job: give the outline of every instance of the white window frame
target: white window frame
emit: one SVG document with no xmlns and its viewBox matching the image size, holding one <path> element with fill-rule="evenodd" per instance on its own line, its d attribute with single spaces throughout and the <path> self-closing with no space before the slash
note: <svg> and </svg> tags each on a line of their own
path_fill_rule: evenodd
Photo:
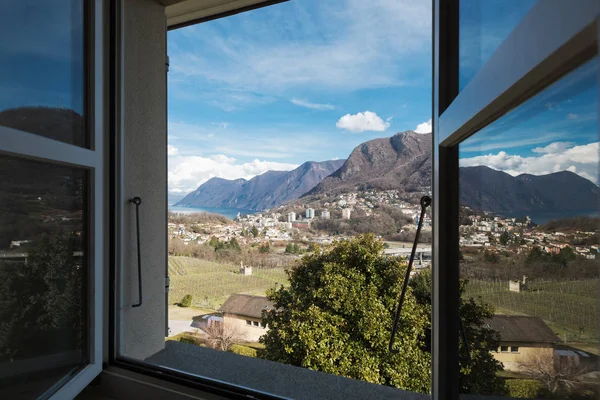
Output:
<svg viewBox="0 0 600 400">
<path fill-rule="evenodd" d="M 87 54 L 86 63 L 84 67 L 87 78 L 85 84 L 85 107 L 86 133 L 90 139 L 90 149 L 80 147 L 16 129 L 0 126 L 0 157 L 4 155 L 71 167 L 87 170 L 89 179 L 88 184 L 88 230 L 89 240 L 87 296 L 86 302 L 88 321 L 86 332 L 88 337 L 87 352 L 89 359 L 87 364 L 73 376 L 66 376 L 60 379 L 41 396 L 42 398 L 59 399 L 75 398 L 102 371 L 103 353 L 103 308 L 104 294 L 103 290 L 104 234 L 103 210 L 104 204 L 104 141 L 105 137 L 104 104 L 104 26 L 103 22 L 104 10 L 103 0 L 93 0 L 84 8 L 88 24 L 84 23 L 87 35 L 84 44 Z"/>
</svg>

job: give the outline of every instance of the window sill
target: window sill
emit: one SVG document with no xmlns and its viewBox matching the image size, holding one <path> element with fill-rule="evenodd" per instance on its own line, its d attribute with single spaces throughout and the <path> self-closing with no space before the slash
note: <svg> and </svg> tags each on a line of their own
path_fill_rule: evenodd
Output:
<svg viewBox="0 0 600 400">
<path fill-rule="evenodd" d="M 385 399 L 430 399 L 429 395 L 411 392 L 385 386 L 368 383 L 293 366 L 286 365 L 270 361 L 247 357 L 180 342 L 167 341 L 165 349 L 145 361 L 151 364 L 161 366 L 204 377 L 230 383 L 255 390 L 287 398 L 312 400 L 316 398 L 339 399 L 349 400 L 370 398 Z"/>
</svg>

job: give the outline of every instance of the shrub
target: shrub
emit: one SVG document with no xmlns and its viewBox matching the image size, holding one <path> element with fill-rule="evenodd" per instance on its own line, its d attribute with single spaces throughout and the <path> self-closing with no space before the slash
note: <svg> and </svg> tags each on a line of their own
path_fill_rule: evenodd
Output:
<svg viewBox="0 0 600 400">
<path fill-rule="evenodd" d="M 515 398 L 535 398 L 540 396 L 543 388 L 542 383 L 536 380 L 530 379 L 510 379 L 506 381 L 507 396 Z"/>
<path fill-rule="evenodd" d="M 257 358 L 257 350 L 253 348 L 237 344 L 232 344 L 234 345 L 231 345 L 228 351 L 237 354 L 245 356 L 253 357 Z"/>
<path fill-rule="evenodd" d="M 192 297 L 190 294 L 186 294 L 181 301 L 180 305 L 183 307 L 190 307 L 192 304 Z"/>
</svg>

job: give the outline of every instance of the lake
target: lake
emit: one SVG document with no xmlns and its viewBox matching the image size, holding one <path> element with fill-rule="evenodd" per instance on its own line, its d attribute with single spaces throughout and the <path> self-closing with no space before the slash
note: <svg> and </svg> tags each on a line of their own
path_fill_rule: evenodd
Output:
<svg viewBox="0 0 600 400">
<path fill-rule="evenodd" d="M 232 219 L 236 217 L 238 213 L 245 214 L 249 214 L 254 213 L 259 211 L 241 209 L 229 208 L 213 208 L 207 207 L 203 208 L 193 207 L 186 207 L 170 205 L 167 207 L 170 212 L 187 214 L 196 213 L 209 213 L 218 214 L 226 217 Z"/>
</svg>

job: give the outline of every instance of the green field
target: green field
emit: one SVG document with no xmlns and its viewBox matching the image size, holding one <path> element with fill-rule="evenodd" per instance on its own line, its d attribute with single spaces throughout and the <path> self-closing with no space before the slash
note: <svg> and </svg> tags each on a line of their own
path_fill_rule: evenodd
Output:
<svg viewBox="0 0 600 400">
<path fill-rule="evenodd" d="M 179 303 L 185 294 L 191 294 L 193 298 L 193 306 L 218 309 L 231 294 L 238 293 L 258 295 L 265 295 L 266 290 L 278 284 L 287 284 L 287 277 L 283 268 L 253 268 L 252 276 L 244 276 L 239 273 L 239 266 L 227 264 L 222 264 L 189 257 L 169 256 L 169 274 L 171 279 L 169 297 L 169 304 Z"/>
<path fill-rule="evenodd" d="M 543 319 L 561 339 L 571 342 L 597 342 L 599 338 L 598 305 L 598 295 L 600 288 L 600 280 L 596 279 L 586 280 L 542 282 L 533 282 L 528 285 L 528 291 L 517 293 L 508 291 L 508 282 L 496 281 L 470 280 L 466 288 L 465 296 L 480 297 L 485 302 L 493 305 L 498 313 L 508 314 L 537 316 Z"/>
</svg>

